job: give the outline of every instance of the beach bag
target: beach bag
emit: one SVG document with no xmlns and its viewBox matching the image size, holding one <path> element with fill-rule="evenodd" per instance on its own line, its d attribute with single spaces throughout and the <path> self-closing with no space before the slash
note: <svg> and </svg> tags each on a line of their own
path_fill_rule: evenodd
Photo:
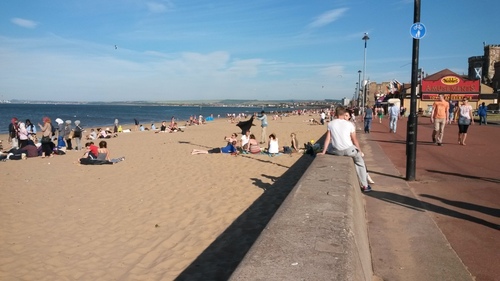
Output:
<svg viewBox="0 0 500 281">
<path fill-rule="evenodd" d="M 292 152 L 292 151 L 291 147 L 287 146 L 284 146 L 283 149 L 283 153 L 286 154 L 291 154 Z"/>
<path fill-rule="evenodd" d="M 471 121 L 471 120 L 465 117 L 461 116 L 459 118 L 458 124 L 461 125 L 470 125 Z"/>
<path fill-rule="evenodd" d="M 76 126 L 73 132 L 73 138 L 81 138 L 82 136 L 82 131 L 80 127 L 81 126 Z"/>
<path fill-rule="evenodd" d="M 56 132 L 56 127 L 53 126 L 52 123 L 50 123 L 52 136 L 55 136 Z"/>
<path fill-rule="evenodd" d="M 51 142 L 51 138 L 48 136 L 42 136 L 41 141 L 42 144 L 46 143 L 50 143 Z"/>
</svg>

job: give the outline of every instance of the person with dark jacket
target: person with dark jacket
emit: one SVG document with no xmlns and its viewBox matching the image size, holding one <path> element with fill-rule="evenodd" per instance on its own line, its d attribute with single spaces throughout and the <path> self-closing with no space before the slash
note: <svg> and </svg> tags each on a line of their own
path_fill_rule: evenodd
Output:
<svg viewBox="0 0 500 281">
<path fill-rule="evenodd" d="M 484 122 L 484 125 L 487 125 L 487 105 L 486 107 L 485 102 L 482 102 L 478 109 L 478 113 L 480 120 L 479 125 L 482 125 Z"/>
</svg>

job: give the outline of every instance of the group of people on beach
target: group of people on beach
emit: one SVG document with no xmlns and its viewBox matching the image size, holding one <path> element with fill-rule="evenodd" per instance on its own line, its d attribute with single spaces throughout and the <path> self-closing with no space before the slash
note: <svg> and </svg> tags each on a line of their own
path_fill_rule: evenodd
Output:
<svg viewBox="0 0 500 281">
<path fill-rule="evenodd" d="M 4 151 L 2 146 L 2 151 L 0 154 L 0 160 L 16 160 L 25 159 L 33 157 L 53 157 L 54 154 L 63 155 L 70 150 L 82 150 L 82 140 L 85 131 L 79 120 L 74 120 L 74 128 L 71 120 L 64 121 L 60 118 L 55 118 L 55 125 L 49 117 L 43 117 L 41 123 L 38 123 L 38 128 L 28 119 L 24 122 L 13 116 L 9 125 L 8 132 L 9 142 L 11 146 L 9 150 Z M 85 138 L 88 140 L 112 138 L 118 135 L 112 132 L 108 128 L 105 130 L 98 128 L 97 132 L 93 129 Z M 36 134 L 41 132 L 40 139 Z M 118 125 L 116 120 L 114 125 Z"/>
<path fill-rule="evenodd" d="M 267 116 L 264 111 L 261 111 L 259 115 L 255 114 L 247 121 L 241 121 L 236 125 L 242 129 L 241 139 L 238 141 L 238 133 L 234 133 L 229 137 L 224 137 L 224 140 L 228 143 L 223 147 L 217 147 L 209 150 L 195 149 L 192 150 L 191 154 L 201 154 L 224 153 L 233 155 L 242 154 L 267 154 L 273 157 L 282 153 L 290 154 L 294 152 L 299 152 L 298 142 L 295 133 L 291 133 L 291 146 L 284 146 L 282 150 L 280 148 L 277 136 L 273 133 L 269 135 L 267 140 L 268 146 L 263 148 L 259 145 L 266 143 L 266 132 L 268 125 Z M 258 143 L 255 134 L 251 133 L 250 129 L 253 125 L 254 117 L 261 121 L 261 139 Z"/>
<path fill-rule="evenodd" d="M 234 133 L 229 137 L 224 137 L 224 141 L 228 143 L 223 147 L 217 147 L 209 150 L 193 149 L 191 154 L 201 154 L 224 153 L 233 155 L 244 154 L 266 154 L 272 157 L 279 155 L 282 153 L 287 154 L 295 153 L 300 151 L 295 133 L 291 133 L 291 142 L 290 146 L 284 146 L 280 148 L 277 136 L 273 133 L 268 136 L 268 147 L 261 147 L 254 134 L 247 130 L 238 141 L 238 133 Z"/>
<path fill-rule="evenodd" d="M 66 150 L 73 150 L 72 138 L 75 140 L 75 150 L 81 149 L 81 141 L 83 129 L 80 125 L 80 121 L 76 119 L 74 129 L 71 125 L 71 120 L 64 121 L 59 118 L 56 119 L 57 127 L 53 125 L 49 117 L 43 117 L 42 122 L 37 124 L 41 133 L 41 139 L 38 139 L 36 126 L 28 119 L 24 122 L 13 116 L 8 129 L 8 135 L 11 146 L 10 150 L 2 153 L 3 160 L 8 159 L 25 159 L 28 157 L 52 157 L 53 153 L 64 154 Z"/>
</svg>

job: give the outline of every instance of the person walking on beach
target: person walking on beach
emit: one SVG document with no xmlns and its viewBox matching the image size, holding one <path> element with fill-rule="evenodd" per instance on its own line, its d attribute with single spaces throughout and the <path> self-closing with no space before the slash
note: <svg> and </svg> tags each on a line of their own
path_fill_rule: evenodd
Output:
<svg viewBox="0 0 500 281">
<path fill-rule="evenodd" d="M 444 133 L 444 129 L 449 117 L 449 103 L 444 100 L 444 94 L 439 94 L 439 101 L 433 102 L 432 112 L 430 120 L 434 125 L 434 129 L 432 135 L 432 141 L 438 145 L 438 146 L 442 146 L 442 144 Z"/>
<path fill-rule="evenodd" d="M 482 125 L 484 122 L 484 125 L 487 125 L 487 105 L 486 107 L 485 102 L 482 102 L 478 109 L 479 121 L 480 121 L 479 125 Z"/>
<path fill-rule="evenodd" d="M 262 144 L 266 142 L 266 129 L 268 125 L 267 119 L 267 115 L 266 115 L 264 110 L 262 110 L 260 115 L 257 116 L 257 119 L 261 121 L 261 135 L 260 144 Z"/>
<path fill-rule="evenodd" d="M 395 133 L 396 133 L 397 127 L 397 123 L 400 113 L 400 109 L 398 105 L 394 104 L 390 104 L 390 106 L 388 112 L 390 120 L 390 132 Z"/>
<path fill-rule="evenodd" d="M 327 126 L 327 132 L 322 152 L 317 154 L 323 155 L 328 151 L 329 154 L 340 156 L 347 156 L 353 158 L 358 178 L 363 192 L 369 192 L 372 190 L 367 181 L 367 172 L 365 163 L 363 158 L 363 154 L 356 136 L 356 129 L 354 124 L 346 119 L 349 118 L 348 113 L 344 107 L 338 106 L 335 115 L 337 118 L 329 122 Z"/>
<path fill-rule="evenodd" d="M 135 131 L 139 131 L 139 122 L 136 117 L 135 119 L 134 117 Z"/>
<path fill-rule="evenodd" d="M 464 98 L 461 105 L 460 106 L 456 112 L 456 117 L 458 117 L 458 128 L 459 126 L 458 140 L 459 144 L 465 146 L 465 141 L 467 137 L 467 133 L 469 125 L 474 123 L 472 112 L 473 112 L 472 108 L 468 103 L 468 99 Z"/>
<path fill-rule="evenodd" d="M 365 111 L 363 115 L 364 125 L 364 132 L 366 133 L 370 133 L 372 120 L 373 118 L 373 109 L 369 106 L 367 104 Z"/>
</svg>

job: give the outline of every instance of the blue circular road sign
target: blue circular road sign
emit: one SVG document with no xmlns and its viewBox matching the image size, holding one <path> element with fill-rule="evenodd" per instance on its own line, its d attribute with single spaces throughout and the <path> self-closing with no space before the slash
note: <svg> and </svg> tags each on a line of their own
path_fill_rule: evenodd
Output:
<svg viewBox="0 0 500 281">
<path fill-rule="evenodd" d="M 410 31 L 411 36 L 415 39 L 420 39 L 424 37 L 426 33 L 426 28 L 424 24 L 419 22 L 412 24 Z"/>
</svg>

